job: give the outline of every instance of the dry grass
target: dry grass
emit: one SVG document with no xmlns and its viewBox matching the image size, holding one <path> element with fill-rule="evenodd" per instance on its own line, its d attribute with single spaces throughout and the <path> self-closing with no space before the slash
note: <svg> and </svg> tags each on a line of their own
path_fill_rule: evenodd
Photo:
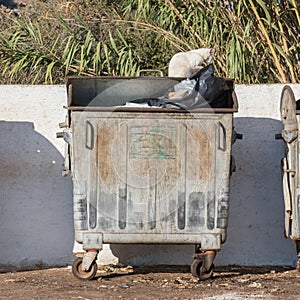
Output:
<svg viewBox="0 0 300 300">
<path fill-rule="evenodd" d="M 45 2 L 32 0 L 27 6 L 19 9 L 18 16 L 2 7 L 0 14 L 0 23 L 2 30 L 0 34 L 0 83 L 63 83 L 66 75 L 81 75 L 85 76 L 104 75 L 135 75 L 139 69 L 161 69 L 166 74 L 168 63 L 174 52 L 203 47 L 214 47 L 216 51 L 214 63 L 217 75 L 234 78 L 240 83 L 300 82 L 300 29 L 299 4 L 294 0 L 281 1 L 279 6 L 275 0 L 264 1 L 258 0 L 235 0 L 232 10 L 228 8 L 223 0 L 207 1 L 198 0 L 188 1 L 153 1 L 149 0 L 95 1 L 90 0 L 80 1 L 55 1 Z"/>
</svg>

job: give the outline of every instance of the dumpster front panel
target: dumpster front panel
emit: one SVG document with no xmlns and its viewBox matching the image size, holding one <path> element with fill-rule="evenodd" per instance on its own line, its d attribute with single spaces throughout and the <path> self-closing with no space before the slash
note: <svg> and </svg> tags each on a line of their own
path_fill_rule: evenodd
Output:
<svg viewBox="0 0 300 300">
<path fill-rule="evenodd" d="M 72 166 L 74 185 L 74 209 L 75 229 L 79 232 L 101 233 L 105 243 L 119 242 L 124 243 L 198 243 L 200 234 L 215 234 L 224 241 L 226 236 L 229 202 L 229 182 L 232 124 L 232 114 L 153 113 L 103 112 L 81 111 L 83 112 L 72 112 Z"/>
</svg>

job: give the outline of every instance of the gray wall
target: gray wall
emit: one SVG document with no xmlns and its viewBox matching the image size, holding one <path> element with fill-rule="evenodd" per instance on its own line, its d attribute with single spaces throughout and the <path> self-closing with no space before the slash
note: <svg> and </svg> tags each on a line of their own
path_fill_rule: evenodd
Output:
<svg viewBox="0 0 300 300">
<path fill-rule="evenodd" d="M 61 177 L 61 168 L 64 152 L 64 142 L 56 138 L 58 123 L 64 121 L 66 110 L 62 108 L 66 103 L 66 92 L 64 86 L 8 86 L 0 86 L 0 183 L 0 265 L 31 266 L 42 264 L 51 265 L 61 265 L 70 264 L 73 259 L 72 253 L 74 236 L 73 231 L 72 206 L 72 182 L 70 178 Z M 239 101 L 239 113 L 235 114 L 234 123 L 237 131 L 243 134 L 244 138 L 233 145 L 233 154 L 236 160 L 237 170 L 231 178 L 231 198 L 228 237 L 216 259 L 216 265 L 238 264 L 243 265 L 294 265 L 296 258 L 295 245 L 283 236 L 284 226 L 284 212 L 281 181 L 280 161 L 283 155 L 283 142 L 274 139 L 274 135 L 281 132 L 279 109 L 280 96 L 283 85 L 237 85 L 236 90 Z M 190 246 L 162 246 L 110 245 L 99 256 L 100 263 L 119 262 L 133 264 L 190 264 L 194 248 Z M 300 99 L 300 83 L 292 86 L 297 99 Z"/>
</svg>

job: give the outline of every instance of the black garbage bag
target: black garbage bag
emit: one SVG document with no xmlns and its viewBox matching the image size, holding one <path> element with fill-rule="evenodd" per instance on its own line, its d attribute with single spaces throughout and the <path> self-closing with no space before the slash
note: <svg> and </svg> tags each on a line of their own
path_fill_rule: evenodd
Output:
<svg viewBox="0 0 300 300">
<path fill-rule="evenodd" d="M 228 86 L 225 79 L 214 76 L 214 68 L 212 63 L 193 75 L 189 78 L 178 83 L 172 89 L 168 91 L 168 95 L 164 95 L 158 98 L 151 98 L 134 100 L 130 103 L 146 103 L 150 106 L 155 106 L 165 108 L 185 109 L 185 110 L 210 107 L 213 108 L 228 108 L 229 93 L 233 92 Z"/>
<path fill-rule="evenodd" d="M 214 76 L 214 69 L 213 64 L 210 64 L 186 80 L 185 80 L 174 86 L 175 93 L 172 99 L 169 99 L 166 107 L 174 105 L 177 107 L 179 106 L 184 109 L 191 109 L 208 107 L 215 108 L 227 108 L 229 103 L 228 104 L 229 94 L 231 91 L 227 84 L 225 79 L 218 77 Z M 185 87 L 190 89 L 190 93 L 183 97 L 179 99 L 177 97 L 178 93 L 180 97 L 180 95 L 185 88 Z"/>
</svg>

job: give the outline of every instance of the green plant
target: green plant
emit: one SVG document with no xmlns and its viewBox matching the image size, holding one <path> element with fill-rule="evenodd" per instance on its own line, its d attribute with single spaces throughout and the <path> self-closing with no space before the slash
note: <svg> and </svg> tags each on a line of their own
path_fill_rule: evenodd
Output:
<svg viewBox="0 0 300 300">
<path fill-rule="evenodd" d="M 210 1 L 174 1 L 170 0 L 164 1 L 138 0 L 132 1 L 122 0 L 123 17 L 136 30 L 147 29 L 156 33 L 160 38 L 161 53 L 165 54 L 166 61 L 176 51 L 204 47 L 214 47 L 217 51 L 215 62 L 218 74 L 227 77 L 233 77 L 239 82 L 251 83 L 268 82 L 298 82 L 300 77 L 299 66 L 299 55 L 300 49 L 299 40 L 299 7 L 294 0 L 290 1 L 283 1 L 279 6 L 276 1 L 246 0 L 240 0 L 234 1 L 233 10 L 226 8 L 222 0 Z"/>
<path fill-rule="evenodd" d="M 0 12 L 0 23 L 3 29 L 0 33 L 0 79 L 2 83 L 62 83 L 68 75 L 94 76 L 101 75 L 124 76 L 133 76 L 140 69 L 161 69 L 166 76 L 169 61 L 175 52 L 204 47 L 213 47 L 216 51 L 214 62 L 217 76 L 231 77 L 240 83 L 299 82 L 300 78 L 300 27 L 299 4 L 294 0 L 280 1 L 279 5 L 276 0 L 233 0 L 233 7 L 227 7 L 224 0 L 209 1 L 199 0 L 183 1 L 171 0 L 161 1 L 145 0 L 95 1 L 91 0 L 67 1 L 56 0 L 48 3 L 42 3 L 33 11 L 27 11 L 16 18 L 6 13 Z"/>
<path fill-rule="evenodd" d="M 138 70 L 138 64 L 134 55 L 134 51 L 125 36 L 124 38 L 118 28 L 112 27 L 105 24 L 89 23 L 73 11 L 67 20 L 58 14 L 54 19 L 52 16 L 41 16 L 33 18 L 26 17 L 21 19 L 11 18 L 8 26 L 0 35 L 0 69 L 6 83 L 60 83 L 64 81 L 66 76 L 75 75 L 89 76 L 106 75 L 119 75 L 126 76 L 135 75 Z M 101 26 L 101 32 L 105 31 L 105 38 L 98 40 L 97 33 Z M 52 25 L 54 20 L 55 27 Z"/>
</svg>

